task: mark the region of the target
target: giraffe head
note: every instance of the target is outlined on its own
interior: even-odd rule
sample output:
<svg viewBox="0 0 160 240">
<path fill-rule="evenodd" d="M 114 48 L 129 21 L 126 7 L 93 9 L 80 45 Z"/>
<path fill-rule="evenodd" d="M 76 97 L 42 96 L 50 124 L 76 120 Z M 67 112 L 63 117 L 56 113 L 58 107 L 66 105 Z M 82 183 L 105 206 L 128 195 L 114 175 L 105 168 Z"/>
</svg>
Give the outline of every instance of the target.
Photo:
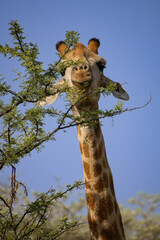
<svg viewBox="0 0 160 240">
<path fill-rule="evenodd" d="M 97 105 L 100 95 L 99 93 L 94 91 L 96 88 L 109 86 L 111 80 L 107 78 L 103 75 L 103 70 L 106 65 L 106 60 L 98 55 L 98 50 L 100 43 L 97 38 L 90 39 L 87 47 L 80 43 L 78 43 L 74 46 L 72 50 L 68 49 L 67 45 L 62 40 L 56 44 L 56 48 L 62 56 L 61 63 L 65 65 L 69 60 L 73 63 L 69 66 L 66 65 L 62 72 L 63 78 L 58 82 L 51 88 L 51 92 L 53 95 L 46 97 L 45 101 L 41 101 L 40 104 L 41 106 L 48 105 L 55 101 L 59 95 L 61 91 L 57 91 L 57 89 L 61 89 L 64 85 L 67 88 L 74 88 L 77 90 L 82 90 L 85 94 L 87 96 L 85 101 L 85 105 Z M 119 83 L 115 83 L 117 88 L 111 93 L 116 97 L 124 100 L 128 100 L 129 96 Z"/>
</svg>

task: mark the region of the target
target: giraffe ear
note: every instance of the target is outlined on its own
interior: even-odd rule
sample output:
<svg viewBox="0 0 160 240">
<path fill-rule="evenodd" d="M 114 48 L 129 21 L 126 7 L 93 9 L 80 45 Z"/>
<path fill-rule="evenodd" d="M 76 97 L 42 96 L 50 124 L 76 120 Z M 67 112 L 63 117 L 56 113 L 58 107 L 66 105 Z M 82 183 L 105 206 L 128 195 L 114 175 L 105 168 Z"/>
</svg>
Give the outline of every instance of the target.
<svg viewBox="0 0 160 240">
<path fill-rule="evenodd" d="M 98 54 L 98 49 L 100 45 L 100 41 L 98 39 L 94 38 L 90 39 L 88 43 L 88 47 L 87 48 L 96 54 Z"/>
<path fill-rule="evenodd" d="M 119 99 L 125 100 L 125 101 L 129 100 L 129 96 L 128 94 L 123 88 L 120 83 L 116 82 L 115 82 L 104 76 L 102 77 L 101 86 L 103 87 L 107 87 L 111 84 L 109 83 L 115 84 L 115 90 L 112 91 L 113 96 Z"/>
<path fill-rule="evenodd" d="M 46 96 L 46 98 L 41 101 L 42 100 L 38 101 L 37 101 L 35 105 L 38 106 L 44 106 L 49 105 L 56 101 L 62 91 L 64 91 L 66 85 L 65 80 L 63 77 L 59 82 L 55 83 L 52 87 L 49 87 L 49 90 L 51 94 L 50 96 Z"/>
<path fill-rule="evenodd" d="M 65 42 L 63 41 L 59 41 L 56 45 L 56 49 L 59 51 L 61 55 L 65 54 L 69 49 Z"/>
</svg>

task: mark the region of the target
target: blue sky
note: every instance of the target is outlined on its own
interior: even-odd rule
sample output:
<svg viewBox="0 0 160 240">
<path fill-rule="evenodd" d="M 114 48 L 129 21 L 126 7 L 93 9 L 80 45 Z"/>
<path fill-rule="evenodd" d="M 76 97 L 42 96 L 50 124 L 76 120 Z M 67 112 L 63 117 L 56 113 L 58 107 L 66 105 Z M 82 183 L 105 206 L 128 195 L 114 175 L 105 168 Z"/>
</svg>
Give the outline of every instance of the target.
<svg viewBox="0 0 160 240">
<path fill-rule="evenodd" d="M 125 204 L 128 199 L 134 196 L 141 191 L 149 193 L 160 193 L 160 126 L 160 99 L 159 95 L 160 85 L 160 0 L 101 0 L 97 1 L 91 0 L 84 0 L 78 1 L 70 0 L 66 1 L 62 0 L 48 0 L 44 1 L 32 0 L 1 0 L 0 29 L 0 43 L 12 42 L 8 30 L 8 23 L 12 20 L 18 20 L 24 30 L 28 42 L 38 43 L 40 53 L 40 60 L 44 62 L 44 67 L 47 68 L 48 64 L 52 63 L 57 59 L 55 45 L 57 41 L 64 39 L 66 30 L 74 30 L 80 32 L 80 39 L 83 44 L 87 45 L 89 39 L 93 37 L 99 38 L 101 43 L 98 54 L 107 60 L 107 67 L 104 72 L 106 76 L 121 83 L 127 83 L 124 86 L 130 97 L 129 101 L 124 103 L 124 107 L 129 108 L 144 105 L 149 99 L 151 93 L 152 101 L 147 107 L 136 111 L 125 113 L 112 119 L 104 119 L 102 130 L 104 135 L 109 163 L 113 173 L 117 197 L 119 202 Z M 26 184 L 29 190 L 47 191 L 51 186 L 55 188 L 55 176 L 60 178 L 62 184 L 71 184 L 76 180 L 83 180 L 82 162 L 78 145 L 76 128 L 68 129 L 66 133 L 60 131 L 56 136 L 56 142 L 48 142 L 41 153 L 33 152 L 32 156 L 23 159 L 17 167 L 18 179 Z M 14 67 L 13 62 L 0 57 L 0 72 L 6 74 L 10 83 L 12 78 L 11 70 L 18 67 L 17 63 Z M 115 105 L 118 101 L 112 96 L 100 99 L 100 107 L 109 108 Z M 56 123 L 51 119 L 47 119 L 46 124 L 52 128 L 56 127 Z M 0 175 L 3 179 L 11 170 L 4 169 Z M 53 105 L 58 108 L 63 105 L 63 101 L 60 99 Z"/>
</svg>

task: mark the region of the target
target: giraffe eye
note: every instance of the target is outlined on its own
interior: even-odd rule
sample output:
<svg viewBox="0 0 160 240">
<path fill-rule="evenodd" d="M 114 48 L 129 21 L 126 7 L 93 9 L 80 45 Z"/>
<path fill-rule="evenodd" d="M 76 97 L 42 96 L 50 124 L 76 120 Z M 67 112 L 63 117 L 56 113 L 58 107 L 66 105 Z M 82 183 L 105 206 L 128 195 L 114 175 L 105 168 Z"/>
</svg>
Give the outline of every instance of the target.
<svg viewBox="0 0 160 240">
<path fill-rule="evenodd" d="M 96 63 L 100 71 L 103 72 L 103 70 L 105 67 L 105 66 L 102 62 L 98 62 Z"/>
</svg>

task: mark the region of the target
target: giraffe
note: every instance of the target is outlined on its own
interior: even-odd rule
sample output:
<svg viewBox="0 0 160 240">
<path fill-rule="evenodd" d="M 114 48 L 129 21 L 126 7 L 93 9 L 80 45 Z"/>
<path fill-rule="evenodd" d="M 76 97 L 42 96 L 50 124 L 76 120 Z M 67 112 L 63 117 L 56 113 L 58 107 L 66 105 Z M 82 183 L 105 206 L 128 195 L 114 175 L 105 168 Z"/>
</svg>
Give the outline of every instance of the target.
<svg viewBox="0 0 160 240">
<path fill-rule="evenodd" d="M 88 213 L 88 220 L 91 240 L 125 240 L 125 236 L 120 212 L 115 193 L 112 175 L 107 158 L 104 141 L 99 121 L 99 119 L 96 123 L 90 126 L 87 123 L 82 125 L 77 125 L 77 129 L 79 144 L 83 165 L 84 178 Z M 110 82 L 114 83 L 113 81 L 103 75 L 103 70 L 107 61 L 98 55 L 98 50 L 100 42 L 97 38 L 90 39 L 87 47 L 80 43 L 77 43 L 73 49 L 69 51 L 66 51 L 67 47 L 63 41 L 58 42 L 56 46 L 57 49 L 63 57 L 61 61 L 68 60 L 83 60 L 76 66 L 66 67 L 64 75 L 60 81 L 54 84 L 54 86 L 50 88 L 51 95 L 44 100 L 40 101 L 38 105 L 42 106 L 49 105 L 57 99 L 60 93 L 60 89 L 67 85 L 68 88 L 75 88 L 78 90 L 82 90 L 87 94 L 85 100 L 86 101 L 81 101 L 72 107 L 73 115 L 76 116 L 81 116 L 82 112 L 88 110 L 93 111 L 98 109 L 98 102 L 100 97 L 100 93 L 95 93 L 94 90 L 98 87 L 105 87 L 109 86 Z M 129 96 L 119 83 L 115 83 L 116 87 L 112 92 L 113 95 L 119 99 L 128 100 Z"/>
</svg>

